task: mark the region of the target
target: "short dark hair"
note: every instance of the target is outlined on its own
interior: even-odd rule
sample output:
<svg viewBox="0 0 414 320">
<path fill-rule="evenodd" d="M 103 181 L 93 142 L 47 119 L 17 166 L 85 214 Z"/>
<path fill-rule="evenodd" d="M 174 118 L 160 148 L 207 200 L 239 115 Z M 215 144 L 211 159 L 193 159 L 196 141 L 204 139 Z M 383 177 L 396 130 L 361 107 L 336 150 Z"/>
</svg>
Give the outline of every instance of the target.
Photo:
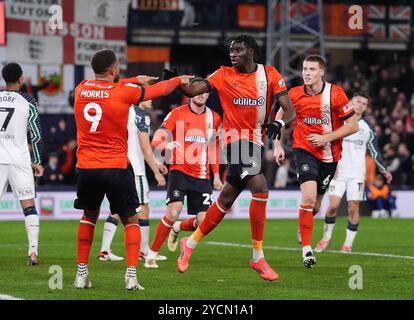
<svg viewBox="0 0 414 320">
<path fill-rule="evenodd" d="M 360 91 L 358 91 L 354 93 L 353 96 L 354 97 L 355 97 L 359 96 L 367 99 L 368 101 L 369 99 L 369 95 L 367 93 Z"/>
<path fill-rule="evenodd" d="M 97 51 L 93 56 L 91 62 L 91 66 L 95 74 L 102 74 L 108 71 L 111 66 L 115 63 L 117 59 L 116 55 L 114 51 L 109 49 L 102 49 L 104 50 Z"/>
<path fill-rule="evenodd" d="M 305 57 L 304 62 L 307 61 L 314 62 L 318 62 L 321 69 L 325 69 L 327 63 L 326 62 L 325 57 L 324 59 L 321 55 L 317 55 L 315 54 L 313 55 L 309 55 Z"/>
<path fill-rule="evenodd" d="M 253 50 L 253 56 L 255 61 L 261 60 L 260 59 L 260 48 L 257 41 L 256 41 L 254 37 L 245 34 L 241 34 L 241 35 L 231 37 L 225 41 L 225 47 L 229 50 L 230 46 L 232 42 L 240 43 L 244 43 L 246 47 L 247 47 Z"/>
<path fill-rule="evenodd" d="M 204 79 L 200 77 L 195 77 L 191 79 L 190 82 L 191 85 L 195 83 L 202 82 L 204 81 Z"/>
<path fill-rule="evenodd" d="M 21 66 L 17 63 L 13 62 L 5 65 L 2 70 L 2 76 L 6 83 L 14 83 L 18 82 L 20 77 L 22 77 L 23 73 Z"/>
</svg>

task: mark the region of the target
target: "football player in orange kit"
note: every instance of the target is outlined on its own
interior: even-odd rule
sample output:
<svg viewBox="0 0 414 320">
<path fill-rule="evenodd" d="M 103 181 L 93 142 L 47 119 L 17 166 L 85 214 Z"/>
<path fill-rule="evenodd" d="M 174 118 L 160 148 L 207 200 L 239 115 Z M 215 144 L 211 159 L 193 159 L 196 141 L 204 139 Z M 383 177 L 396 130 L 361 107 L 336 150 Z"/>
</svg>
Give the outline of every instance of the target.
<svg viewBox="0 0 414 320">
<path fill-rule="evenodd" d="M 321 56 L 311 55 L 304 59 L 302 73 L 304 84 L 290 89 L 289 94 L 295 108 L 297 117 L 296 124 L 293 134 L 293 145 L 295 165 L 301 192 L 301 204 L 299 210 L 299 231 L 298 235 L 302 244 L 302 255 L 304 267 L 311 268 L 316 262 L 311 246 L 311 240 L 313 229 L 314 215 L 318 213 L 324 195 L 330 182 L 334 177 L 338 161 L 341 157 L 342 147 L 342 138 L 352 134 L 358 131 L 358 118 L 355 113 L 352 104 L 341 87 L 323 80 L 326 64 L 325 60 Z M 285 156 L 280 140 L 275 142 L 275 154 L 276 160 L 279 165 Z M 280 119 L 284 114 L 284 110 L 279 110 L 275 119 Z"/>
<path fill-rule="evenodd" d="M 177 262 L 179 271 L 183 273 L 187 270 L 191 254 L 199 242 L 217 226 L 231 207 L 239 195 L 247 186 L 253 195 L 249 210 L 253 251 L 253 255 L 249 265 L 265 280 L 273 281 L 278 279 L 278 275 L 269 265 L 264 258 L 263 248 L 262 244 L 266 219 L 266 206 L 268 198 L 268 192 L 267 183 L 261 169 L 261 164 L 266 126 L 268 135 L 272 139 L 279 138 L 282 127 L 295 119 L 295 111 L 288 95 L 284 79 L 274 67 L 256 63 L 255 58 L 259 52 L 259 46 L 253 37 L 246 35 L 239 35 L 227 41 L 232 67 L 223 66 L 202 82 L 180 88 L 185 95 L 191 97 L 215 90 L 217 91 L 223 108 L 223 142 L 226 147 L 229 166 L 227 180 L 217 200 L 210 207 L 206 213 L 204 220 L 190 237 L 181 239 L 181 254 Z M 285 112 L 283 119 L 268 124 L 269 115 L 272 107 L 277 100 Z"/>
<path fill-rule="evenodd" d="M 125 81 L 119 81 L 120 65 L 118 59 L 113 51 L 105 49 L 95 53 L 90 63 L 95 74 L 95 80 L 84 80 L 75 88 L 75 102 L 74 109 L 78 143 L 77 158 L 77 198 L 74 203 L 75 208 L 84 210 L 84 214 L 80 221 L 77 236 L 77 258 L 78 266 L 74 286 L 80 289 L 92 287 L 88 272 L 88 261 L 94 233 L 95 225 L 99 215 L 101 203 L 105 195 L 109 200 L 111 212 L 118 213 L 125 228 L 125 243 L 127 268 L 125 278 L 126 290 L 142 290 L 136 276 L 136 270 L 140 248 L 140 229 L 138 223 L 139 201 L 135 186 L 134 173 L 127 157 L 128 145 L 128 133 L 127 126 L 130 106 L 168 94 L 180 84 L 187 85 L 191 77 L 187 76 L 178 77 L 149 86 L 143 87 L 144 82 L 155 78 L 143 76 L 129 79 L 132 83 Z"/>
<path fill-rule="evenodd" d="M 203 219 L 206 212 L 212 202 L 212 189 L 210 179 L 210 163 L 214 176 L 213 186 L 219 191 L 222 187 L 219 172 L 219 149 L 217 132 L 221 123 L 221 117 L 206 105 L 209 94 L 205 93 L 192 98 L 188 104 L 175 108 L 166 116 L 160 129 L 155 133 L 152 143 L 158 154 L 163 150 L 172 150 L 172 154 L 169 160 L 170 168 L 167 190 L 167 213 L 158 224 L 156 232 L 144 266 L 148 268 L 157 268 L 156 259 L 159 250 L 169 234 L 168 247 L 170 251 L 175 251 L 178 243 L 178 232 L 183 231 L 194 231 Z M 195 217 L 182 221 L 177 221 L 182 209 L 185 195 L 187 199 L 187 211 L 189 215 L 195 215 Z M 202 78 L 193 78 L 189 83 L 203 82 Z"/>
</svg>

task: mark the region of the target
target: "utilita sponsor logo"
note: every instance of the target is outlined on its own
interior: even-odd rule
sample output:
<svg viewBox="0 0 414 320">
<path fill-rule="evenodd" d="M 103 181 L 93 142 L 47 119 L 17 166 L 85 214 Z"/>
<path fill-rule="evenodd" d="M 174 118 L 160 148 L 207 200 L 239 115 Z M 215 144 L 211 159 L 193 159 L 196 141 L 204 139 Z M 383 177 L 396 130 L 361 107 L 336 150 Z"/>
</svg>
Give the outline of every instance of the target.
<svg viewBox="0 0 414 320">
<path fill-rule="evenodd" d="M 233 105 L 246 106 L 263 106 L 265 101 L 264 97 L 260 97 L 257 99 L 245 98 L 241 97 L 243 98 L 234 98 L 233 103 L 235 104 Z"/>
<path fill-rule="evenodd" d="M 322 119 L 307 117 L 308 118 L 304 118 L 303 121 L 304 123 L 310 125 L 314 125 L 329 124 L 329 118 L 325 117 L 322 118 Z"/>
</svg>

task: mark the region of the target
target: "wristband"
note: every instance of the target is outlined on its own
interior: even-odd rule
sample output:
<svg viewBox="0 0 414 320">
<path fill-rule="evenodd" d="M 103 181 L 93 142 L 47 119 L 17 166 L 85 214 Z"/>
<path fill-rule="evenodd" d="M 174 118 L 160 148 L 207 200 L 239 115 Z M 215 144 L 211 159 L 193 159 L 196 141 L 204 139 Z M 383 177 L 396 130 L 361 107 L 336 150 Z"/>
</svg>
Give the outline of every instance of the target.
<svg viewBox="0 0 414 320">
<path fill-rule="evenodd" d="M 281 123 L 282 127 L 284 127 L 286 125 L 284 121 L 280 119 L 279 119 L 275 121 L 277 121 L 277 122 Z"/>
</svg>

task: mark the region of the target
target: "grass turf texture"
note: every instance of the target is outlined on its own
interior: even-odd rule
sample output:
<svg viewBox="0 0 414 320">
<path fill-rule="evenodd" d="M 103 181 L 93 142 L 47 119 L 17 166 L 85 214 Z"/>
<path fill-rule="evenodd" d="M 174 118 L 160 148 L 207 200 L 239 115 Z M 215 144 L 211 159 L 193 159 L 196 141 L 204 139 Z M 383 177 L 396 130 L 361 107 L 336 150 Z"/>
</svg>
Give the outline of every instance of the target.
<svg viewBox="0 0 414 320">
<path fill-rule="evenodd" d="M 73 288 L 76 266 L 76 243 L 77 221 L 41 221 L 40 246 L 40 266 L 30 267 L 26 265 L 27 244 L 24 222 L 0 222 L 0 293 L 26 299 L 212 299 L 409 299 L 414 299 L 414 260 L 396 258 L 328 253 L 316 254 L 318 264 L 312 269 L 305 269 L 302 263 L 300 248 L 296 241 L 297 220 L 268 220 L 266 228 L 264 246 L 272 246 L 298 248 L 298 251 L 265 250 L 266 260 L 279 272 L 280 280 L 271 283 L 263 281 L 248 265 L 251 254 L 251 248 L 217 246 L 206 243 L 210 241 L 244 244 L 250 244 L 250 226 L 248 220 L 225 220 L 199 246 L 192 257 L 189 269 L 185 274 L 179 274 L 176 265 L 179 249 L 174 253 L 169 252 L 165 243 L 160 253 L 168 256 L 168 261 L 159 262 L 160 269 L 145 269 L 141 261 L 138 271 L 138 280 L 147 290 L 138 292 L 127 292 L 124 287 L 125 262 L 101 262 L 96 259 L 102 237 L 103 221 L 97 224 L 89 268 L 93 289 L 79 290 Z M 354 252 L 370 252 L 410 256 L 414 256 L 413 236 L 414 220 L 375 220 L 364 218 L 360 224 L 360 229 L 353 248 Z M 345 236 L 346 218 L 338 218 L 329 250 L 340 250 Z M 49 290 L 50 265 L 60 265 L 63 269 L 63 290 Z M 348 285 L 351 275 L 348 268 L 353 265 L 360 265 L 363 271 L 363 290 L 351 290 Z M 119 227 L 113 243 L 114 253 L 125 256 L 123 244 L 123 229 Z M 314 246 L 322 235 L 323 220 L 316 220 L 313 241 Z M 159 221 L 152 221 L 152 235 Z"/>
</svg>

